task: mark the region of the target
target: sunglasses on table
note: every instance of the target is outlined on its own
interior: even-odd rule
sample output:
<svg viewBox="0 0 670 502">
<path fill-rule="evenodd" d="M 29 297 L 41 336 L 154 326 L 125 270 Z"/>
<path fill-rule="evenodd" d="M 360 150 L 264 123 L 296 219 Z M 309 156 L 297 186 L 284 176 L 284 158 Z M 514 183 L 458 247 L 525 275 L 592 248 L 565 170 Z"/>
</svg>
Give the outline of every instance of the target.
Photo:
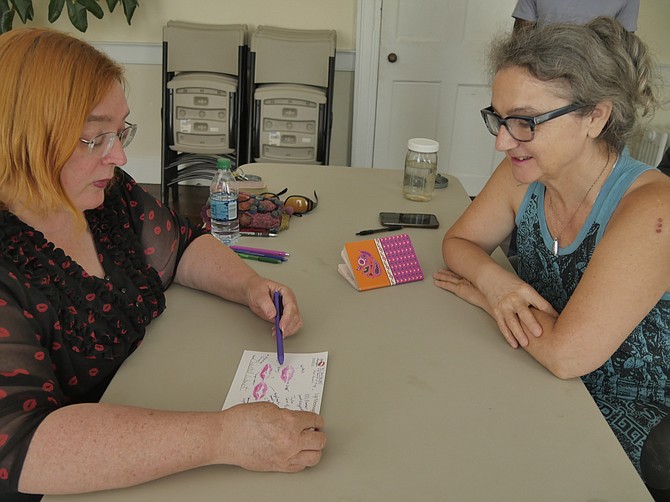
<svg viewBox="0 0 670 502">
<path fill-rule="evenodd" d="M 512 115 L 503 119 L 494 111 L 493 106 L 488 107 L 480 111 L 489 132 L 494 136 L 498 136 L 501 126 L 504 125 L 511 137 L 520 142 L 529 142 L 534 139 L 536 126 L 585 107 L 575 103 L 536 116 L 516 116 Z"/>
<path fill-rule="evenodd" d="M 292 208 L 295 216 L 301 216 L 311 211 L 317 207 L 318 203 L 318 197 L 316 191 L 314 191 L 314 200 L 302 195 L 290 195 L 285 198 L 283 202 L 284 206 Z M 288 191 L 287 188 L 277 193 L 267 192 L 260 194 L 260 197 L 269 198 L 277 198 L 281 200 L 280 197 Z"/>
</svg>

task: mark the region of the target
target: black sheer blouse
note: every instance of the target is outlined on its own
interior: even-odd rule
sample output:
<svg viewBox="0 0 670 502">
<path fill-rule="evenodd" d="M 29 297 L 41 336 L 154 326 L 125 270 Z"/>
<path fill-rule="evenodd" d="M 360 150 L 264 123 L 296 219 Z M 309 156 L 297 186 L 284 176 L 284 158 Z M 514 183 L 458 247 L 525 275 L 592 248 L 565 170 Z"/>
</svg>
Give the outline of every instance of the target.
<svg viewBox="0 0 670 502">
<path fill-rule="evenodd" d="M 179 260 L 187 246 L 203 232 L 164 206 L 141 187 L 124 171 L 117 169 L 115 179 L 101 207 L 86 212 L 86 217 L 94 238 L 101 264 L 106 274 L 104 279 L 90 276 L 61 249 L 46 241 L 42 233 L 25 224 L 9 211 L 0 211 L 0 500 L 25 500 L 16 494 L 18 481 L 28 446 L 35 430 L 47 415 L 60 407 L 73 403 L 98 401 L 118 367 L 141 343 L 147 325 L 165 309 L 164 291 L 173 280 Z"/>
</svg>

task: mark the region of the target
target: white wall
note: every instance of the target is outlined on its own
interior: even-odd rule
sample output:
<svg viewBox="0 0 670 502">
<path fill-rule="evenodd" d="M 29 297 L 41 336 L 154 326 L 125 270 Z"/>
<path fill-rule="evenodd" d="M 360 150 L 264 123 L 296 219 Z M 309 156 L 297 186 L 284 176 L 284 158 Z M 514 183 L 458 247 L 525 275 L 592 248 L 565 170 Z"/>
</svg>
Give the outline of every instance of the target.
<svg viewBox="0 0 670 502">
<path fill-rule="evenodd" d="M 670 131 L 670 13 L 670 0 L 640 0 L 640 11 L 637 34 L 644 40 L 653 52 L 659 65 L 659 69 L 665 83 L 664 88 L 664 95 L 666 102 L 664 109 L 658 110 L 651 123 L 656 126 Z"/>
</svg>

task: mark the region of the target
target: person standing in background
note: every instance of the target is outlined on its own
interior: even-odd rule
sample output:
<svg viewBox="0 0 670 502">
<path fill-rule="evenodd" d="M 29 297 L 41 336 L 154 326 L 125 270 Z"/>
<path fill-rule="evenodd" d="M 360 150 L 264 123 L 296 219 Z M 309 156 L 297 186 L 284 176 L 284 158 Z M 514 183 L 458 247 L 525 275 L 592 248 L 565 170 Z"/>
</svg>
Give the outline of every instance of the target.
<svg viewBox="0 0 670 502">
<path fill-rule="evenodd" d="M 522 28 L 553 23 L 565 23 L 584 24 L 600 16 L 612 17 L 621 23 L 627 31 L 636 32 L 640 4 L 638 0 L 518 0 L 511 16 L 515 18 L 514 28 L 515 32 Z"/>
</svg>

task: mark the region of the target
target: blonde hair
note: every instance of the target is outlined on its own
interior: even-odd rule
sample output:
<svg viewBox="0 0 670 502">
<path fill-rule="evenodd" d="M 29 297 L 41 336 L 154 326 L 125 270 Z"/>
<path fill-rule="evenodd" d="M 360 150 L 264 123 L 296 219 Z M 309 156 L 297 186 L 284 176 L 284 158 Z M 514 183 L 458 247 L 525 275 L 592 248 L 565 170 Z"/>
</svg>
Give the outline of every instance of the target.
<svg viewBox="0 0 670 502">
<path fill-rule="evenodd" d="M 61 171 L 80 141 L 80 134 L 86 119 L 95 107 L 111 89 L 115 82 L 125 83 L 123 68 L 92 46 L 67 34 L 48 29 L 26 28 L 10 31 L 0 36 L 0 149 L 0 203 L 4 209 L 14 204 L 20 204 L 44 216 L 51 210 L 60 207 L 69 208 L 83 224 L 83 216 L 63 190 L 60 180 Z"/>
<path fill-rule="evenodd" d="M 573 103 L 583 105 L 584 109 L 575 113 L 589 114 L 598 103 L 612 101 L 611 115 L 600 137 L 615 151 L 620 152 L 634 133 L 639 119 L 638 114 L 652 116 L 654 111 L 660 104 L 657 97 L 660 78 L 656 74 L 655 66 L 647 47 L 636 35 L 625 30 L 621 24 L 610 17 L 598 17 L 586 25 L 554 24 L 524 29 L 493 42 L 490 57 L 490 70 L 492 75 L 505 68 L 516 66 L 526 69 L 533 77 L 553 85 L 557 94 Z"/>
</svg>

